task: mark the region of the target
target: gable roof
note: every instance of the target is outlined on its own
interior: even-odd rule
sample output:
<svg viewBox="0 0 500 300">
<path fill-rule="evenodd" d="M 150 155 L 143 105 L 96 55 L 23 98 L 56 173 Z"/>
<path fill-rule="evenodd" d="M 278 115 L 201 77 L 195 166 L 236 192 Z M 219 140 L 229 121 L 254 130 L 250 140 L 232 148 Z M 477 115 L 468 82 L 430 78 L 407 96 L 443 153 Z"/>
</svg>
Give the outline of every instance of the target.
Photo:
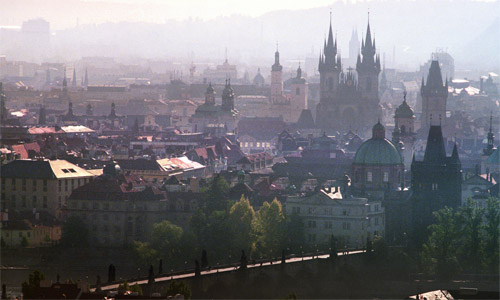
<svg viewBox="0 0 500 300">
<path fill-rule="evenodd" d="M 83 177 L 93 177 L 93 174 L 65 160 L 15 160 L 1 167 L 1 177 L 18 178 L 52 179 Z"/>
</svg>

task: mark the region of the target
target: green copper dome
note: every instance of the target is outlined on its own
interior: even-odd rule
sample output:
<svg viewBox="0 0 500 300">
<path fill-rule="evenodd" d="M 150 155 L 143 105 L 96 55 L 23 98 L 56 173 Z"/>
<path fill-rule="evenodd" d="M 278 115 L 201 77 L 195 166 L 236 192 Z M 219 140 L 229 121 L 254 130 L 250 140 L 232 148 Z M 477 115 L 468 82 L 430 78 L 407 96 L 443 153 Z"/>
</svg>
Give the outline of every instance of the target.
<svg viewBox="0 0 500 300">
<path fill-rule="evenodd" d="M 394 165 L 403 164 L 401 156 L 399 152 L 392 142 L 386 139 L 375 139 L 373 138 L 366 141 L 361 145 L 357 151 L 353 162 L 354 164 L 377 165 Z"/>
</svg>

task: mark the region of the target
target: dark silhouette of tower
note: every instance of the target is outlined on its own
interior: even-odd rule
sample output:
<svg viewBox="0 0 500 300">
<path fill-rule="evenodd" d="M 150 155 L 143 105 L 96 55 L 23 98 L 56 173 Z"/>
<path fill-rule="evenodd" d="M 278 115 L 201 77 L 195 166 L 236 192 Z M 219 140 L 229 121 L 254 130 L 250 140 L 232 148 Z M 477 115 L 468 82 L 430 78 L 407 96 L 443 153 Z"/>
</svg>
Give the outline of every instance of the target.
<svg viewBox="0 0 500 300">
<path fill-rule="evenodd" d="M 320 55 L 318 68 L 320 73 L 320 101 L 316 109 L 317 113 L 316 124 L 319 128 L 328 131 L 341 131 L 346 132 L 350 130 L 366 133 L 381 115 L 381 108 L 379 104 L 378 89 L 378 75 L 380 71 L 380 60 L 376 54 L 375 40 L 372 41 L 369 22 L 366 38 L 362 45 L 362 56 L 358 56 L 356 69 L 357 73 L 357 79 L 351 67 L 347 68 L 347 74 L 342 71 L 341 57 L 337 52 L 337 40 L 333 38 L 333 32 L 330 20 L 330 26 L 327 40 L 325 40 L 323 53 Z"/>
<path fill-rule="evenodd" d="M 72 86 L 75 87 L 77 86 L 76 72 L 76 68 L 74 68 L 73 71 Z"/>
<path fill-rule="evenodd" d="M 323 54 L 320 54 L 318 69 L 320 74 L 320 101 L 328 99 L 330 101 L 332 101 L 338 86 L 339 80 L 339 76 L 342 70 L 340 54 L 337 54 L 337 43 L 336 38 L 334 41 L 331 20 L 330 18 L 330 24 L 329 28 L 328 39 L 324 41 Z"/>
<path fill-rule="evenodd" d="M 215 95 L 216 93 L 210 82 L 209 85 L 207 88 L 205 95 L 205 104 L 208 105 L 212 106 L 215 105 Z"/>
<path fill-rule="evenodd" d="M 495 150 L 494 145 L 494 134 L 492 130 L 492 115 L 490 115 L 490 122 L 489 131 L 487 137 L 487 145 L 485 149 L 483 149 L 483 154 L 486 156 L 490 156 L 494 151 Z"/>
<path fill-rule="evenodd" d="M 230 84 L 230 80 L 229 78 L 226 82 L 225 87 L 222 94 L 222 109 L 227 111 L 235 109 L 234 108 L 234 92 Z"/>
<path fill-rule="evenodd" d="M 117 117 L 116 112 L 116 107 L 114 101 L 111 105 L 111 109 L 110 113 L 108 117 L 112 119 L 115 119 Z"/>
<path fill-rule="evenodd" d="M 376 50 L 375 39 L 372 40 L 370 25 L 368 20 L 366 38 L 362 41 L 361 54 L 358 54 L 356 68 L 358 75 L 358 82 L 362 93 L 362 97 L 378 105 L 379 100 L 378 95 L 378 76 L 380 72 L 380 59 L 379 55 L 376 55 Z"/>
<path fill-rule="evenodd" d="M 283 97 L 283 88 L 282 71 L 283 67 L 280 63 L 280 55 L 278 49 L 278 45 L 275 54 L 275 59 L 274 63 L 271 68 L 271 101 L 276 104 L 283 103 L 286 98 Z"/>
<path fill-rule="evenodd" d="M 430 126 L 436 125 L 440 125 L 444 126 L 446 122 L 446 105 L 448 93 L 448 82 L 443 83 L 440 66 L 438 60 L 432 60 L 426 82 L 424 83 L 424 78 L 422 78 L 421 94 L 422 98 L 422 115 L 421 119 L 422 123 L 422 127 L 424 130 L 428 130 Z"/>
<path fill-rule="evenodd" d="M 462 174 L 461 165 L 456 144 L 453 149 L 451 157 L 447 157 L 445 149 L 445 143 L 443 138 L 441 126 L 430 126 L 426 148 L 423 161 L 417 161 L 414 156 L 411 167 L 411 183 L 413 193 L 412 200 L 412 213 L 413 233 L 415 241 L 419 246 L 425 238 L 428 226 L 433 223 L 433 212 L 446 207 L 456 208 L 461 205 L 462 188 Z"/>
<path fill-rule="evenodd" d="M 42 106 L 40 109 L 39 114 L 39 118 L 38 122 L 41 126 L 42 125 L 46 124 L 46 111 L 45 106 Z"/>
<path fill-rule="evenodd" d="M 83 84 L 83 86 L 88 87 L 89 82 L 88 77 L 88 72 L 86 68 L 85 72 L 85 76 Z"/>
</svg>

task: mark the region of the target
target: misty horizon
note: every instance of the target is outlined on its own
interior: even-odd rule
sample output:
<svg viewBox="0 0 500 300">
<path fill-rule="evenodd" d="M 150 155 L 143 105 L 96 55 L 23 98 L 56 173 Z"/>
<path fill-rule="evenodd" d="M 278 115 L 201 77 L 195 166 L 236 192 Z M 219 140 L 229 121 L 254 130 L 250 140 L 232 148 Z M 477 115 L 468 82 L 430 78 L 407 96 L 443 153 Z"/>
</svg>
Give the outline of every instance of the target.
<svg viewBox="0 0 500 300">
<path fill-rule="evenodd" d="M 2 16 L 0 26 L 4 32 L 13 31 L 12 26 L 16 21 L 18 27 L 29 19 L 43 18 L 50 23 L 52 51 L 50 56 L 37 58 L 60 62 L 74 61 L 87 56 L 107 56 L 119 59 L 134 60 L 134 58 L 168 60 L 199 63 L 223 63 L 226 48 L 231 63 L 250 65 L 267 65 L 272 62 L 272 55 L 278 41 L 284 62 L 294 63 L 318 56 L 329 23 L 329 11 L 332 10 L 332 25 L 338 39 L 340 53 L 344 58 L 348 57 L 348 45 L 353 30 L 357 29 L 359 41 L 366 30 L 367 12 L 370 11 L 370 22 L 377 42 L 378 52 L 384 59 L 387 67 L 414 70 L 430 58 L 431 53 L 438 50 L 449 52 L 457 61 L 457 68 L 469 68 L 472 62 L 484 68 L 498 70 L 498 57 L 491 49 L 498 31 L 499 18 L 494 9 L 498 3 L 483 1 L 473 1 L 371 2 L 335 2 L 328 6 L 321 1 L 309 8 L 277 9 L 272 5 L 268 11 L 250 17 L 247 12 L 204 18 L 197 14 L 200 10 L 195 10 L 190 17 L 174 20 L 166 18 L 162 22 L 153 18 L 129 18 L 126 14 L 114 20 L 113 14 L 105 21 L 88 24 L 85 17 L 86 12 L 67 11 L 65 19 L 73 18 L 73 25 L 60 26 L 65 22 L 57 19 L 54 4 L 36 13 L 28 12 L 21 17 L 16 15 L 17 5 L 13 4 L 10 16 Z M 9 49 L 9 44 L 4 42 L 0 50 L 0 55 L 6 55 L 7 59 L 28 60 L 20 52 Z M 109 9 L 139 5 L 133 1 L 105 2 L 101 13 L 105 15 Z M 72 1 L 88 7 L 101 6 L 100 2 Z M 161 3 L 149 0 L 143 10 L 156 8 Z M 477 40 L 482 46 L 471 46 Z M 466 17 L 472 22 L 461 22 Z M 200 46 L 203 52 L 195 50 Z M 481 49 L 482 53 L 478 53 L 475 49 Z"/>
</svg>

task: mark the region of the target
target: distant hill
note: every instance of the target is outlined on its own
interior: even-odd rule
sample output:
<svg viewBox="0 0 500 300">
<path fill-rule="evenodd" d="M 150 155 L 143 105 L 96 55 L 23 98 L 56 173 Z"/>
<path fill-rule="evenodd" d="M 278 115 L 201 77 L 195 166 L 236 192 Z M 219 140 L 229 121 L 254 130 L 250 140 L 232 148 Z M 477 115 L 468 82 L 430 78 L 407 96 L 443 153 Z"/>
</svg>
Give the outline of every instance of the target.
<svg viewBox="0 0 500 300">
<path fill-rule="evenodd" d="M 474 38 L 469 41 L 457 51 L 457 59 L 463 63 L 463 64 L 487 69 L 490 70 L 496 70 L 500 69 L 500 17 L 497 17 L 490 26 L 487 27 Z"/>
<path fill-rule="evenodd" d="M 498 1 L 493 2 L 454 0 L 421 0 L 415 1 L 375 0 L 371 1 L 336 1 L 331 6 L 302 10 L 277 10 L 255 18 L 239 15 L 221 17 L 207 21 L 196 19 L 181 21 L 167 21 L 163 24 L 128 22 L 93 25 L 81 25 L 77 28 L 57 31 L 52 39 L 56 52 L 54 56 L 74 59 L 83 56 L 110 56 L 156 58 L 174 58 L 188 62 L 223 62 L 226 46 L 230 62 L 266 66 L 271 64 L 277 40 L 284 66 L 296 68 L 296 60 L 307 57 L 318 57 L 329 22 L 329 11 L 332 10 L 332 24 L 337 35 L 342 56 L 348 56 L 348 44 L 353 27 L 357 27 L 359 34 L 366 31 L 367 13 L 369 9 L 372 30 L 375 34 L 377 47 L 381 54 L 385 53 L 388 67 L 392 67 L 394 48 L 398 67 L 406 66 L 409 70 L 416 70 L 437 48 L 446 49 L 457 58 L 456 63 L 459 68 L 461 64 L 487 64 L 498 61 L 498 20 L 500 5 Z M 15 57 L 17 53 L 14 48 L 7 54 Z"/>
</svg>

